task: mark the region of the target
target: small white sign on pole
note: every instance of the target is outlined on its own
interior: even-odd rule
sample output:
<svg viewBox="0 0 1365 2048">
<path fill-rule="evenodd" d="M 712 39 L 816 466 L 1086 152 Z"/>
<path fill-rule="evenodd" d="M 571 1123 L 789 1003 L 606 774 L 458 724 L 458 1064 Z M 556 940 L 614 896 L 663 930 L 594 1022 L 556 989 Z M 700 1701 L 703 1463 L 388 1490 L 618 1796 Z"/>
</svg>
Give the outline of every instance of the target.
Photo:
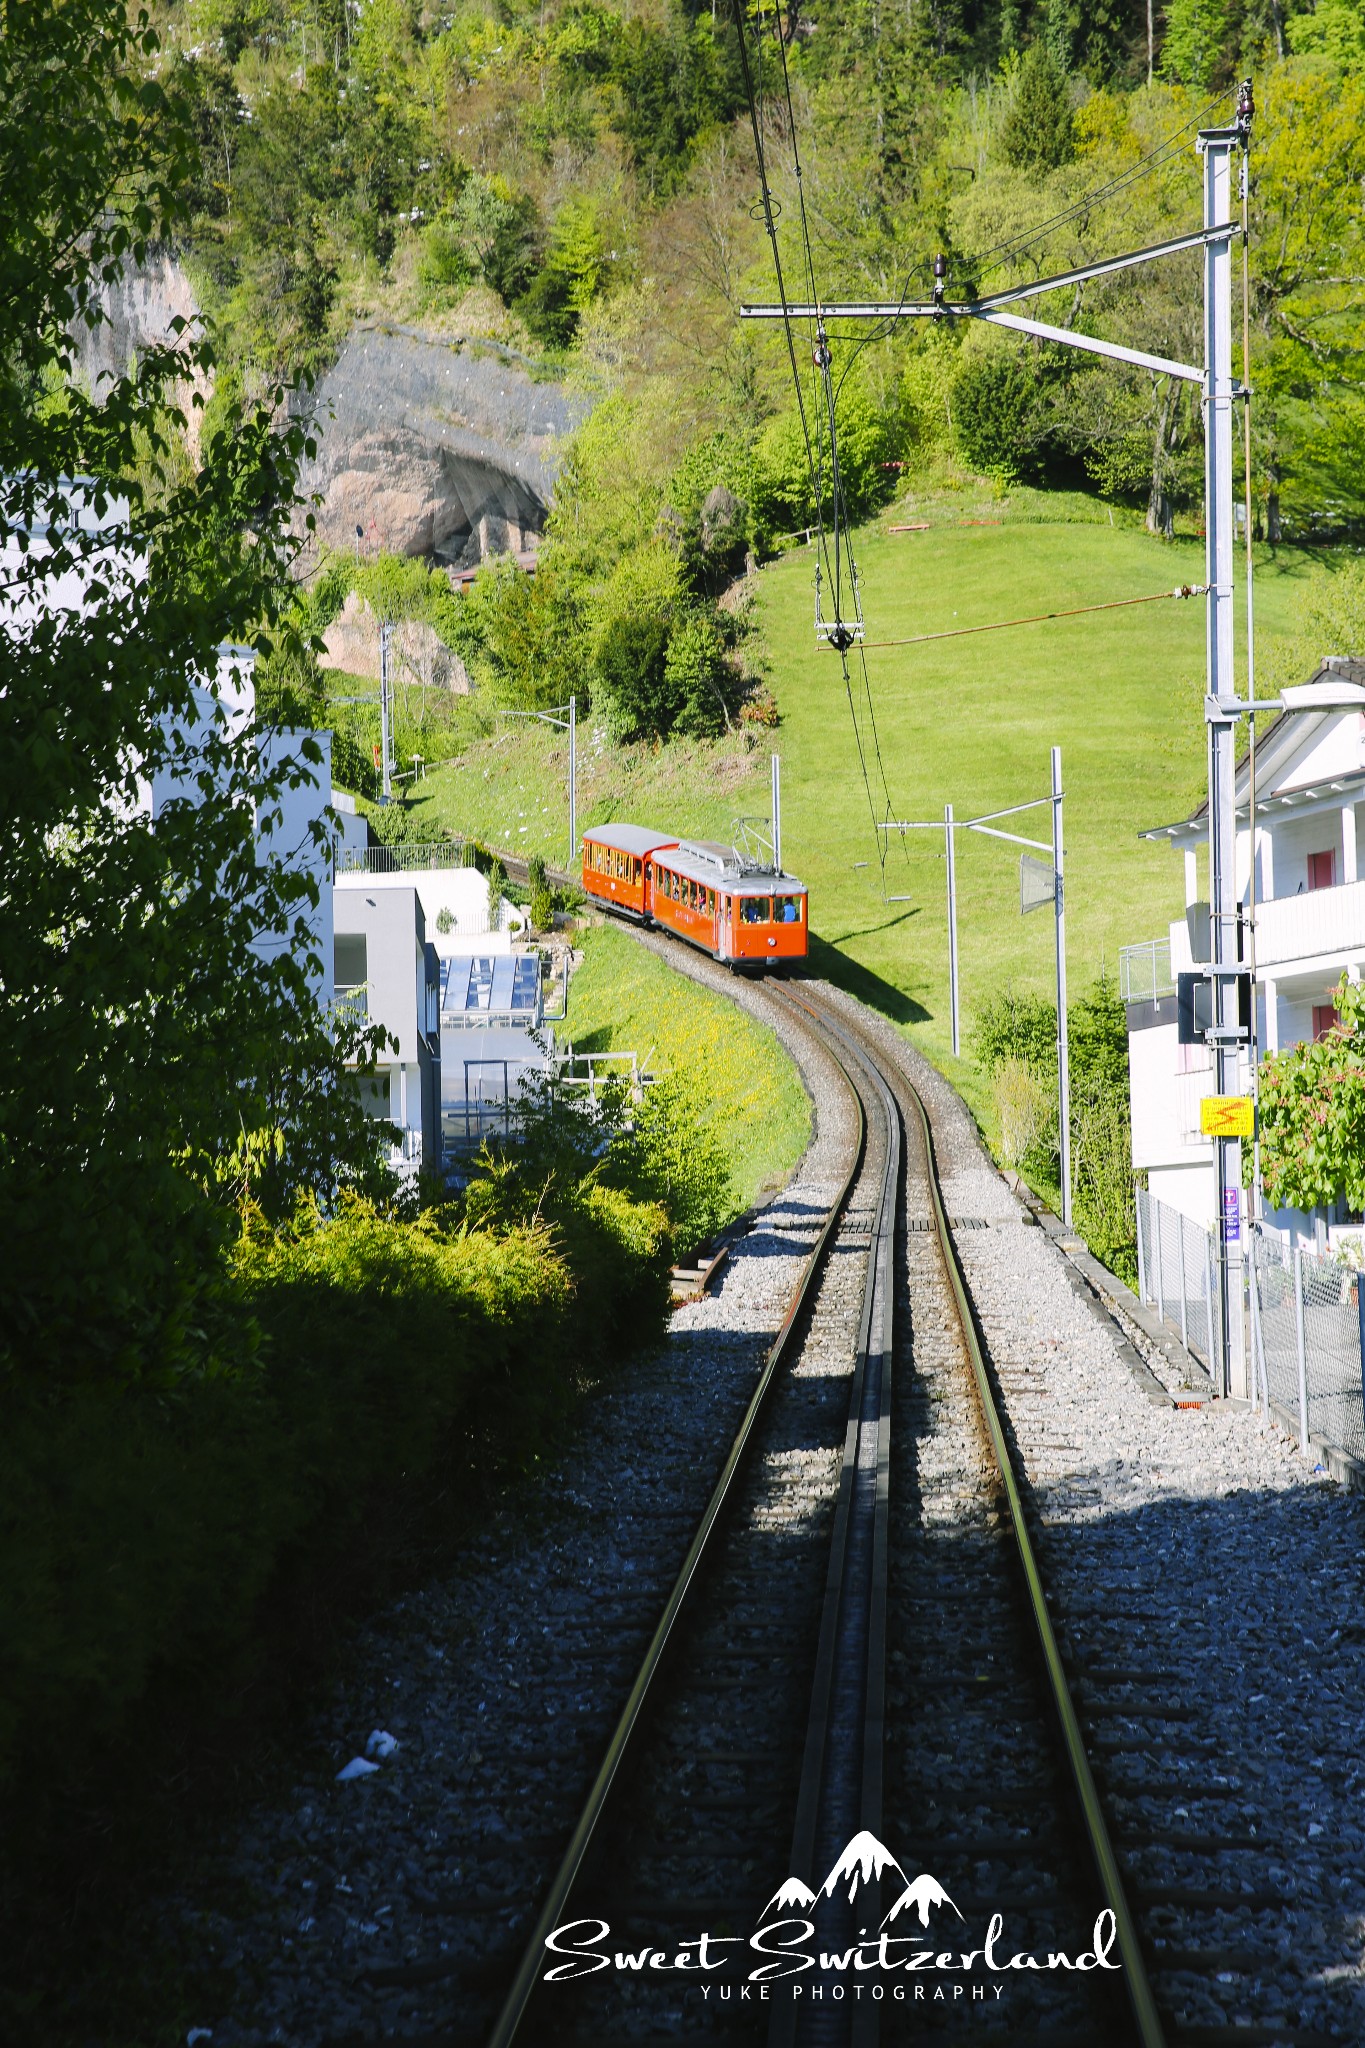
<svg viewBox="0 0 1365 2048">
<path fill-rule="evenodd" d="M 1040 860 L 1027 853 L 1020 855 L 1020 911 L 1022 916 L 1042 907 L 1055 907 L 1056 895 L 1056 875 L 1052 862 Z"/>
</svg>

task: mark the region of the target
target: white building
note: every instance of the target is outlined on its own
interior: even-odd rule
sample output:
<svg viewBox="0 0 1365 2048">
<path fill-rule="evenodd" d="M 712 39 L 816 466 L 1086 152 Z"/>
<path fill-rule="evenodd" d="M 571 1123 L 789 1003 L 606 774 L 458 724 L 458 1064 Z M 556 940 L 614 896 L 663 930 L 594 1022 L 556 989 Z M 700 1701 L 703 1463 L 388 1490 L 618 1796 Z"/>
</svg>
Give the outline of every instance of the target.
<svg viewBox="0 0 1365 2048">
<path fill-rule="evenodd" d="M 1359 851 L 1365 808 L 1365 713 L 1325 709 L 1281 716 L 1258 739 L 1255 835 L 1257 1032 L 1262 1056 L 1323 1036 L 1334 1023 L 1333 994 L 1343 974 L 1357 982 L 1365 965 L 1365 876 Z M 1195 967 L 1189 924 L 1202 922 L 1197 910 L 1192 920 L 1176 920 L 1161 938 L 1121 949 L 1119 979 L 1128 1010 L 1133 1167 L 1146 1170 L 1151 1194 L 1206 1227 L 1213 1223 L 1215 1203 L 1212 1144 L 1200 1134 L 1200 1100 L 1215 1091 L 1212 1055 L 1201 1045 L 1178 1045 L 1176 976 Z M 1207 806 L 1188 819 L 1142 833 L 1183 853 L 1187 907 L 1207 902 Z M 1326 1241 L 1350 1222 L 1343 1210 L 1305 1216 L 1293 1211 L 1266 1216 L 1266 1227 L 1293 1239 Z M 1237 768 L 1237 891 L 1244 905 L 1250 895 L 1249 762 L 1244 755 Z M 1328 657 L 1312 680 L 1365 683 L 1365 659 Z M 1244 1059 L 1240 1087 L 1250 1088 L 1249 1070 Z"/>
<path fill-rule="evenodd" d="M 331 891 L 336 1002 L 355 1008 L 369 1023 L 384 1026 L 392 1043 L 378 1057 L 374 1073 L 357 1078 L 369 1114 L 395 1126 L 394 1165 L 438 1169 L 441 1157 L 440 1112 L 440 965 L 429 939 L 423 905 L 414 888 L 385 885 Z"/>
<path fill-rule="evenodd" d="M 337 890 L 394 886 L 416 889 L 422 898 L 430 938 L 443 960 L 459 954 L 508 954 L 527 923 L 524 914 L 505 897 L 501 897 L 495 913 L 490 906 L 487 877 L 476 868 L 464 866 L 462 845 L 416 843 L 404 846 L 367 846 L 362 824 L 362 836 L 337 848 L 336 883 Z"/>
</svg>

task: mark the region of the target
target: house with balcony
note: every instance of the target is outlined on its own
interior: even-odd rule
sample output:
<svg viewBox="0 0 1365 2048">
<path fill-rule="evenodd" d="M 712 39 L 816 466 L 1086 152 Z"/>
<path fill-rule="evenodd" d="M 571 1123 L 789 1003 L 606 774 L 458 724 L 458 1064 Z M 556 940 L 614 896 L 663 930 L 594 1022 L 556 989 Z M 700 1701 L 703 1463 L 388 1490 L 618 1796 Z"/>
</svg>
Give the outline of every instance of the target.
<svg viewBox="0 0 1365 2048">
<path fill-rule="evenodd" d="M 1236 772 L 1237 839 L 1236 886 L 1240 902 L 1250 908 L 1254 859 L 1256 1036 L 1261 1057 L 1325 1035 L 1335 1022 L 1333 995 L 1343 975 L 1358 981 L 1365 966 L 1365 879 L 1360 850 L 1365 818 L 1365 713 L 1336 709 L 1283 714 L 1262 730 L 1257 747 L 1253 847 L 1249 758 L 1243 755 Z M 1159 937 L 1120 949 L 1120 989 L 1127 1006 L 1132 1104 L 1133 1168 L 1146 1171 L 1151 1194 L 1206 1228 L 1214 1221 L 1215 1194 L 1212 1143 L 1200 1134 L 1200 1101 L 1215 1091 L 1212 1055 L 1205 1046 L 1178 1044 L 1176 976 L 1195 967 L 1208 896 L 1208 817 L 1206 804 L 1185 820 L 1147 829 L 1141 836 L 1182 854 L 1187 913 Z M 1266 1215 L 1266 1227 L 1288 1240 L 1326 1246 L 1335 1232 L 1361 1229 L 1341 1209 L 1308 1215 L 1287 1211 Z M 1365 683 L 1365 658 L 1327 657 L 1311 680 Z M 1239 1087 L 1250 1088 L 1249 1054 L 1243 1054 Z"/>
</svg>

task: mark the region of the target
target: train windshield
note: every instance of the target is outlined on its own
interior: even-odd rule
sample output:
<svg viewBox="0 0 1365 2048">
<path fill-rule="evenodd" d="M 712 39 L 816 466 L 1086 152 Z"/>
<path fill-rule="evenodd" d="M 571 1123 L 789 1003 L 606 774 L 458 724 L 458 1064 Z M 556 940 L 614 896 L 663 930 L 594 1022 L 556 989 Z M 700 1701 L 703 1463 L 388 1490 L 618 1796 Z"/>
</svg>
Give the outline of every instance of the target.
<svg viewBox="0 0 1365 2048">
<path fill-rule="evenodd" d="M 771 922 L 771 899 L 767 897 L 753 897 L 747 896 L 742 899 L 741 919 L 745 924 L 756 924 Z"/>
<path fill-rule="evenodd" d="M 780 924 L 795 924 L 801 922 L 801 898 L 797 896 L 779 896 L 774 899 L 774 921 Z"/>
</svg>

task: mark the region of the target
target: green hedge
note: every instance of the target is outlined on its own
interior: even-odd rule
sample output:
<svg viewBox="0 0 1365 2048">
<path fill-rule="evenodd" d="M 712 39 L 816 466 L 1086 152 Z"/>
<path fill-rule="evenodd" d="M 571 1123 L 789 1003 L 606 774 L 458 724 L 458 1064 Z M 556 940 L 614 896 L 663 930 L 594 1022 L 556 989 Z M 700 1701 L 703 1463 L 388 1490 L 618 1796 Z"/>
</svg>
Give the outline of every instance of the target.
<svg viewBox="0 0 1365 2048">
<path fill-rule="evenodd" d="M 11 1407 L 0 1441 L 0 1787 L 24 1786 L 48 1773 L 77 1784 L 84 1759 L 132 1731 L 139 1703 L 157 1680 L 190 1694 L 201 1680 L 222 1685 L 251 1636 L 266 1592 L 346 1541 L 379 1494 L 442 1469 L 503 1468 L 546 1447 L 588 1373 L 663 1329 L 672 1243 L 663 1210 L 592 1185 L 564 1199 L 550 1222 L 515 1223 L 498 1232 L 468 1228 L 448 1211 L 400 1222 L 353 1201 L 334 1219 L 282 1238 L 249 1234 L 235 1255 L 235 1288 L 262 1333 L 253 1358 L 239 1373 L 185 1382 L 171 1392 L 94 1384 Z"/>
</svg>

